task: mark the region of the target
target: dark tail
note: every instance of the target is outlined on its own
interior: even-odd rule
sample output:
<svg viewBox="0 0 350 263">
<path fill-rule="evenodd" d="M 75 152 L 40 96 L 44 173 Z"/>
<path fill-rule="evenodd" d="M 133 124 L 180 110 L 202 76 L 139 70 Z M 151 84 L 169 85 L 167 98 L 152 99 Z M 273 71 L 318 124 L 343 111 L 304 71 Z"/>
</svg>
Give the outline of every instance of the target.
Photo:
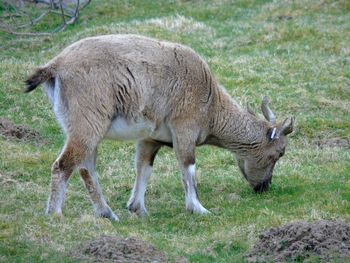
<svg viewBox="0 0 350 263">
<path fill-rule="evenodd" d="M 25 91 L 26 93 L 30 92 L 36 88 L 41 84 L 54 77 L 52 71 L 49 67 L 45 67 L 43 68 L 39 68 L 29 77 L 25 80 L 26 88 L 25 86 Z"/>
</svg>

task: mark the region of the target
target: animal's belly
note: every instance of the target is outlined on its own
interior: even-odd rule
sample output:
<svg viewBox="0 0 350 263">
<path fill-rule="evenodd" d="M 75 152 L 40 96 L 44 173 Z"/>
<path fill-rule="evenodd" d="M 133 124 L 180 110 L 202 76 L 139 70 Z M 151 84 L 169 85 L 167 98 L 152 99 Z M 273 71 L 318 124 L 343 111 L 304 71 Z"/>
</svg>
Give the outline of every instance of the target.
<svg viewBox="0 0 350 263">
<path fill-rule="evenodd" d="M 114 119 L 110 128 L 106 134 L 105 138 L 125 141 L 129 140 L 150 139 L 162 141 L 167 142 L 172 142 L 170 130 L 163 124 L 157 127 L 152 123 L 146 120 L 141 120 L 136 122 L 132 121 L 127 121 L 125 118 L 119 117 Z"/>
</svg>

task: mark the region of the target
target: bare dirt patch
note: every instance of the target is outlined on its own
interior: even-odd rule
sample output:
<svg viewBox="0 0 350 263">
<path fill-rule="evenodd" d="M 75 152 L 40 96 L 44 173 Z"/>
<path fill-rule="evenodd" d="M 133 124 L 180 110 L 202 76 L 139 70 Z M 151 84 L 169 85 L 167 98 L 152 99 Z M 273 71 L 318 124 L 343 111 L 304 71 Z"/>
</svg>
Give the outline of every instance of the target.
<svg viewBox="0 0 350 263">
<path fill-rule="evenodd" d="M 35 130 L 25 126 L 15 124 L 5 119 L 1 118 L 0 119 L 0 136 L 5 137 L 3 138 L 8 139 L 26 141 L 33 141 L 38 143 L 43 142 L 43 139 L 41 135 L 36 131 Z"/>
<path fill-rule="evenodd" d="M 71 253 L 71 256 L 75 259 L 81 260 L 85 262 L 115 262 L 122 263 L 127 262 L 131 263 L 148 262 L 156 263 L 157 262 L 167 262 L 165 255 L 161 252 L 157 250 L 151 245 L 143 241 L 133 238 L 122 239 L 122 238 L 115 236 L 102 236 L 98 238 L 87 242 L 82 244 Z"/>
<path fill-rule="evenodd" d="M 305 222 L 298 222 L 285 225 L 277 228 L 273 228 L 262 233 L 259 237 L 260 239 L 247 256 L 248 262 L 292 262 L 290 261 L 306 262 L 313 259 L 317 259 L 317 262 L 330 262 L 337 259 L 337 262 L 349 262 L 350 258 L 350 226 L 346 224 L 336 221 L 330 221 L 322 220 L 313 223 Z"/>
<path fill-rule="evenodd" d="M 316 145 L 320 147 L 320 148 L 331 147 L 337 147 L 341 148 L 350 149 L 350 139 L 342 138 L 328 138 L 330 139 L 325 139 L 315 140 L 314 143 Z"/>
</svg>

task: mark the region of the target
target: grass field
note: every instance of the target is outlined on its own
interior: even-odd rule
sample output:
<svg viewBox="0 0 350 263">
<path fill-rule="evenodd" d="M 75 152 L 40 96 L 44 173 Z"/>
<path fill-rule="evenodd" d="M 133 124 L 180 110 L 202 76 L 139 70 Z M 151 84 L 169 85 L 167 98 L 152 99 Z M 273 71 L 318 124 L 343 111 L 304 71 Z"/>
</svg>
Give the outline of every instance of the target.
<svg viewBox="0 0 350 263">
<path fill-rule="evenodd" d="M 132 236 L 149 242 L 172 258 L 183 256 L 191 262 L 244 262 L 246 253 L 258 239 L 259 233 L 265 229 L 300 220 L 337 219 L 350 223 L 350 150 L 342 148 L 320 148 L 314 145 L 314 140 L 334 138 L 350 138 L 350 2 L 346 0 L 332 1 L 324 0 L 266 1 L 260 0 L 220 1 L 120 1 L 93 1 L 82 13 L 79 22 L 65 31 L 49 37 L 31 38 L 0 34 L 0 117 L 35 128 L 45 138 L 43 143 L 24 142 L 0 139 L 0 262 L 74 262 L 66 255 L 81 242 L 105 234 L 127 237 Z M 84 37 L 112 33 L 135 33 L 189 45 L 205 59 L 219 82 L 244 106 L 248 101 L 258 113 L 262 95 L 268 95 L 272 101 L 271 106 L 281 120 L 290 115 L 296 116 L 296 126 L 285 155 L 276 166 L 271 191 L 255 195 L 238 171 L 232 153 L 208 146 L 197 148 L 197 158 L 199 193 L 202 204 L 213 213 L 207 216 L 191 215 L 185 211 L 183 190 L 175 156 L 171 149 L 163 148 L 155 161 L 155 167 L 146 196 L 149 217 L 142 219 L 129 215 L 126 206 L 135 176 L 133 143 L 105 141 L 99 147 L 98 170 L 102 189 L 111 207 L 122 220 L 116 223 L 95 217 L 86 191 L 77 173 L 72 176 L 67 194 L 64 218 L 48 217 L 44 212 L 49 189 L 51 165 L 56 158 L 64 141 L 64 137 L 55 120 L 46 96 L 39 89 L 28 95 L 23 93 L 23 80 L 37 66 L 45 63 L 66 46 Z M 51 21 L 43 21 L 35 30 L 47 30 L 51 25 Z"/>
</svg>

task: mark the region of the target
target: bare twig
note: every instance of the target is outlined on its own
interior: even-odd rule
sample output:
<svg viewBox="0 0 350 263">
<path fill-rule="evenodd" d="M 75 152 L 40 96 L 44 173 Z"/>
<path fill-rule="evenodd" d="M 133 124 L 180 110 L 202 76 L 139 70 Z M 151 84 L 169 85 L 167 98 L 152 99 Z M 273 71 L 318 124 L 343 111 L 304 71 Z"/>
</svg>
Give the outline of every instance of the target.
<svg viewBox="0 0 350 263">
<path fill-rule="evenodd" d="M 62 4 L 62 0 L 60 0 L 60 6 L 61 12 L 63 23 L 52 32 L 60 32 L 65 30 L 68 25 L 73 24 L 77 21 L 79 8 L 79 4 L 80 4 L 79 0 L 77 0 L 77 2 L 74 14 L 68 21 L 65 20 L 63 8 Z"/>
<path fill-rule="evenodd" d="M 0 17 L 3 19 L 15 17 L 21 17 L 21 15 L 19 14 L 14 14 L 6 13 Z"/>
<path fill-rule="evenodd" d="M 6 3 L 11 9 L 15 11 L 15 14 L 7 15 L 7 17 L 13 20 L 14 17 L 21 17 L 26 16 L 30 21 L 27 23 L 11 26 L 9 23 L 4 25 L 0 25 L 0 30 L 5 32 L 9 34 L 17 35 L 30 36 L 47 36 L 53 33 L 60 32 L 66 29 L 70 25 L 75 23 L 78 19 L 79 15 L 79 11 L 86 7 L 92 0 L 83 1 L 77 0 L 75 7 L 73 9 L 67 6 L 67 4 L 62 0 L 37 0 L 36 3 L 43 3 L 49 5 L 49 9 L 45 11 L 35 18 L 32 17 L 25 9 L 22 4 L 20 7 L 15 6 L 11 0 L 7 0 Z M 37 24 L 44 18 L 49 14 L 60 15 L 62 21 L 61 25 L 56 28 L 51 32 L 40 33 L 30 32 L 19 32 L 15 29 L 22 29 L 33 26 Z M 59 11 L 55 10 L 59 9 Z"/>
<path fill-rule="evenodd" d="M 85 7 L 91 3 L 91 0 L 87 0 L 81 7 L 79 10 L 81 10 L 85 8 Z"/>
<path fill-rule="evenodd" d="M 77 0 L 76 8 L 74 14 L 75 17 L 78 17 L 80 2 L 80 0 Z"/>
<path fill-rule="evenodd" d="M 62 4 L 62 0 L 59 1 L 59 2 L 61 14 L 61 19 L 62 17 L 63 24 L 67 24 L 66 23 L 63 7 Z"/>
<path fill-rule="evenodd" d="M 29 27 L 27 26 L 32 26 L 38 23 L 39 22 L 47 15 L 52 11 L 49 10 L 45 12 L 40 15 L 36 18 L 31 20 L 30 23 L 24 24 L 17 26 L 16 27 L 17 29 L 22 28 Z"/>
</svg>

